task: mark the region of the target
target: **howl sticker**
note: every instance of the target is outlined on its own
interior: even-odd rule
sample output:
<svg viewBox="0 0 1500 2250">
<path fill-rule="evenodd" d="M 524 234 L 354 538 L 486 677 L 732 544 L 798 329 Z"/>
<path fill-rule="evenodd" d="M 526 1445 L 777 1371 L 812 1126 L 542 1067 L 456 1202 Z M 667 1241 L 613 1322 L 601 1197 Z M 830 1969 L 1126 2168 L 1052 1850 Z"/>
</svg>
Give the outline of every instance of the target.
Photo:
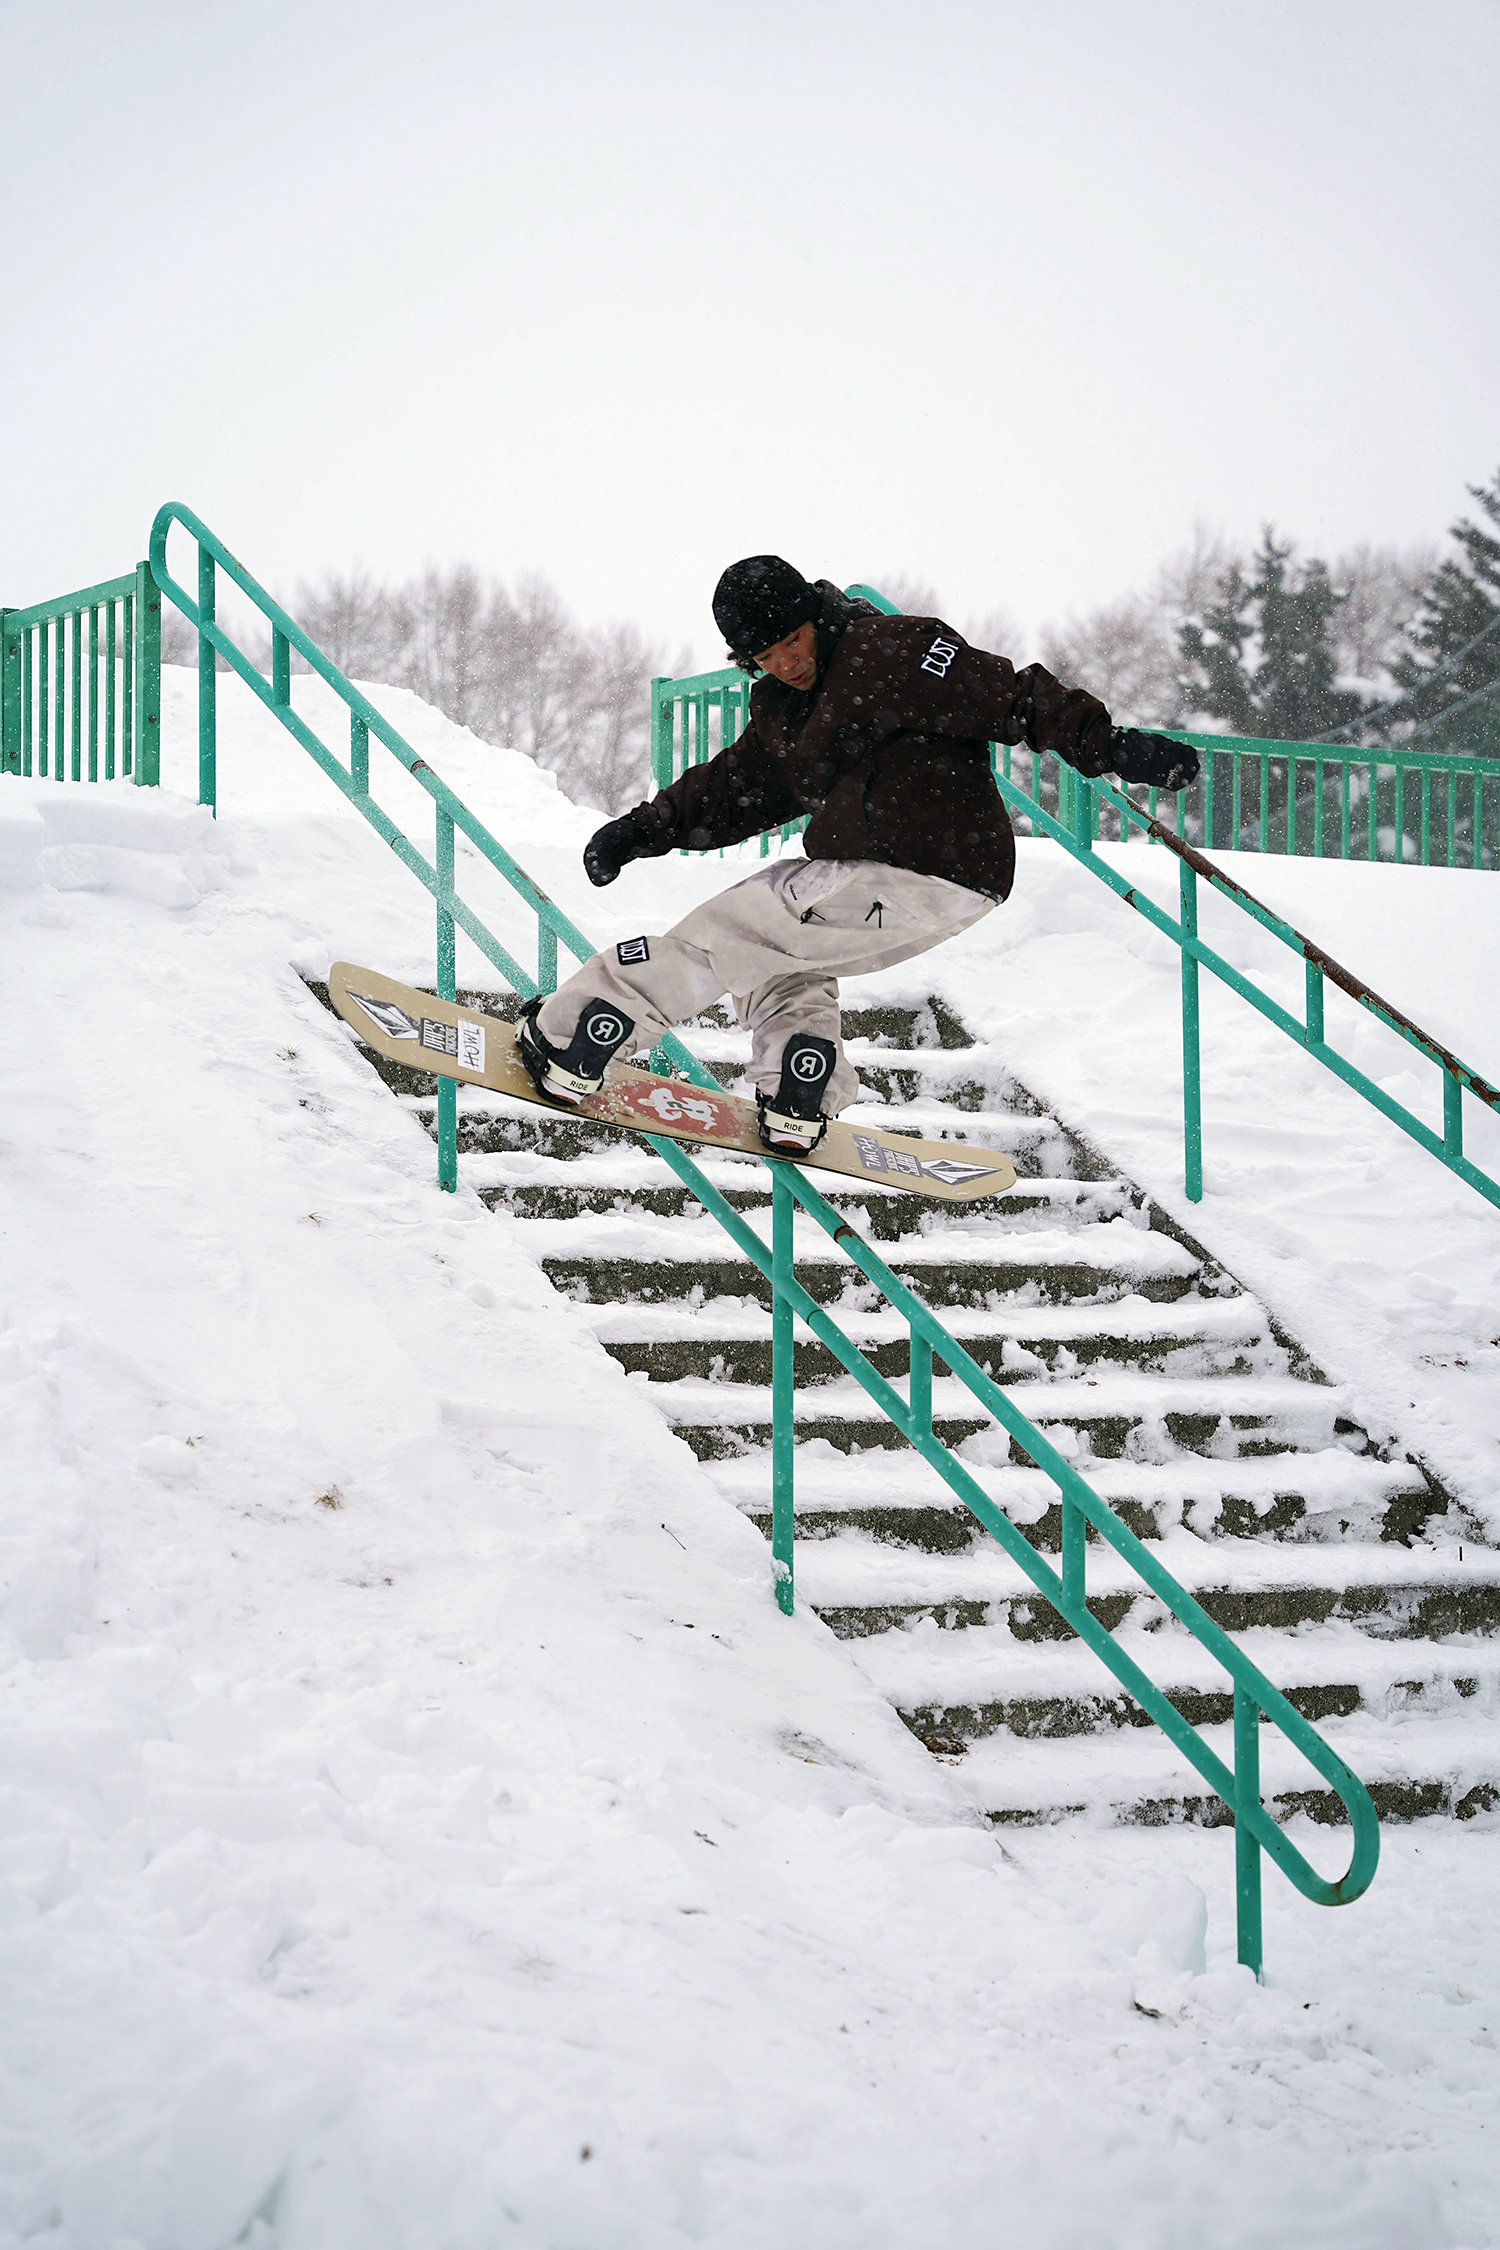
<svg viewBox="0 0 1500 2250">
<path fill-rule="evenodd" d="M 617 960 L 622 966 L 649 962 L 649 947 L 647 937 L 641 936 L 622 941 L 616 946 Z"/>
<path fill-rule="evenodd" d="M 887 1146 L 869 1136 L 856 1133 L 854 1139 L 862 1167 L 873 1173 L 889 1173 L 909 1176 L 920 1176 L 924 1168 L 920 1160 L 906 1151 Z"/>
<path fill-rule="evenodd" d="M 348 995 L 362 1008 L 385 1037 L 391 1040 L 419 1038 L 419 1024 L 407 1012 L 394 1002 L 352 993 Z"/>
</svg>

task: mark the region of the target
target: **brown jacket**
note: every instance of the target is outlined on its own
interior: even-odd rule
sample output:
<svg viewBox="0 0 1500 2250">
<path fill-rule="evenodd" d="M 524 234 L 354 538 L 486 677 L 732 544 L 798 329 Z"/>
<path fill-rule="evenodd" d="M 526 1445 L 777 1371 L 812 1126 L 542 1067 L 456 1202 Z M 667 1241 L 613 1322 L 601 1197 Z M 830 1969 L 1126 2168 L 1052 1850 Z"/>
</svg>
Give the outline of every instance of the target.
<svg viewBox="0 0 1500 2250">
<path fill-rule="evenodd" d="M 1069 690 L 1038 663 L 1017 671 L 1008 660 L 972 647 L 940 619 L 880 615 L 821 581 L 824 608 L 818 623 L 818 677 L 813 689 L 799 692 L 765 676 L 752 689 L 748 728 L 733 743 L 634 810 L 658 857 L 674 848 L 706 850 L 728 846 L 808 814 L 804 845 L 809 858 L 869 860 L 939 876 L 1003 900 L 1014 875 L 1014 833 L 989 767 L 989 743 L 1022 743 L 1055 753 L 1090 777 L 1107 771 L 1111 720 L 1103 704 L 1083 690 Z"/>
</svg>

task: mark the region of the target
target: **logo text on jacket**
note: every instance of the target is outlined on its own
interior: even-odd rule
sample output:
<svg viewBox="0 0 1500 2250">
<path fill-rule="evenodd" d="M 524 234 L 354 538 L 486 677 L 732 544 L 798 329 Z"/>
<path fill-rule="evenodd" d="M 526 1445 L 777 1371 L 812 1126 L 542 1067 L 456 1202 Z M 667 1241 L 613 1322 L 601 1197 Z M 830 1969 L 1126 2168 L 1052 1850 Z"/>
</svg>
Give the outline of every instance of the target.
<svg viewBox="0 0 1500 2250">
<path fill-rule="evenodd" d="M 920 666 L 921 670 L 939 677 L 944 677 L 957 653 L 957 645 L 938 636 L 933 642 Z"/>
</svg>

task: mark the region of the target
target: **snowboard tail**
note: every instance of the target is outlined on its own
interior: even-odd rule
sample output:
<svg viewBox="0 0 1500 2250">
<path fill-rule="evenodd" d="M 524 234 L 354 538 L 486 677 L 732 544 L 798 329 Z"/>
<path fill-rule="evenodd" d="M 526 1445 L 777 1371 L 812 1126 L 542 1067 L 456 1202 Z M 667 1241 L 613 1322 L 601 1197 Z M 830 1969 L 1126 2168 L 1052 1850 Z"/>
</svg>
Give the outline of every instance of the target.
<svg viewBox="0 0 1500 2250">
<path fill-rule="evenodd" d="M 927 1140 L 833 1120 L 818 1148 L 804 1156 L 773 1156 L 760 1143 L 754 1102 L 625 1064 L 610 1064 L 601 1091 L 575 1106 L 553 1103 L 540 1096 L 517 1051 L 514 1027 L 498 1018 L 435 997 L 369 969 L 340 962 L 329 973 L 332 1004 L 365 1043 L 384 1058 L 497 1092 L 555 1114 L 704 1147 L 712 1147 L 891 1186 L 946 1202 L 966 1202 L 1009 1190 L 1017 1175 L 1003 1153 L 960 1143 Z"/>
</svg>

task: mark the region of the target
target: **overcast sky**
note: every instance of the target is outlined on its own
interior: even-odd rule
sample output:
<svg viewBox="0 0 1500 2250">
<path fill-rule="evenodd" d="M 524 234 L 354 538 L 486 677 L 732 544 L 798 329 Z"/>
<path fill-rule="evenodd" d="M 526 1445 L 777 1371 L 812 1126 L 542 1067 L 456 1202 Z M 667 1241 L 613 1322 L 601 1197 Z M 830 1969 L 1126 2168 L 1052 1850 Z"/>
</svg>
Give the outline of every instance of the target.
<svg viewBox="0 0 1500 2250">
<path fill-rule="evenodd" d="M 383 576 L 466 559 L 504 578 L 541 568 L 586 622 L 631 616 L 666 643 L 721 661 L 707 602 L 724 562 L 766 548 L 843 582 L 901 571 L 932 583 L 955 622 L 1000 607 L 1034 630 L 1146 582 L 1199 522 L 1249 541 L 1268 517 L 1313 547 L 1437 538 L 1500 459 L 1498 0 L 1192 0 L 545 0 L 196 1 L 3 0 L 0 601 L 24 604 L 129 566 L 162 499 L 189 502 L 273 589 L 357 563 Z"/>
</svg>

